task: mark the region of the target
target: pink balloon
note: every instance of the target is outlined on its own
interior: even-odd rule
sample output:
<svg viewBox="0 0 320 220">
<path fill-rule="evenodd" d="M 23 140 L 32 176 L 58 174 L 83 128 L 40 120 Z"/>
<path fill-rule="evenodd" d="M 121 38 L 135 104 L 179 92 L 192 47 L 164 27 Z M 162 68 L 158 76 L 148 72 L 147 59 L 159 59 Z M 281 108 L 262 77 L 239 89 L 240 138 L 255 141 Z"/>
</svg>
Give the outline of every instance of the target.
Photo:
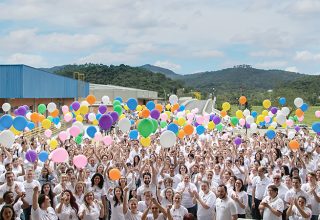
<svg viewBox="0 0 320 220">
<path fill-rule="evenodd" d="M 75 137 L 79 135 L 80 133 L 80 128 L 76 126 L 72 126 L 70 129 L 70 131 L 69 131 L 72 136 Z"/>
<path fill-rule="evenodd" d="M 192 119 L 188 119 L 187 124 L 192 124 L 193 120 Z"/>
<path fill-rule="evenodd" d="M 202 124 L 204 123 L 204 117 L 200 116 L 196 117 L 196 122 L 201 125 Z"/>
<path fill-rule="evenodd" d="M 100 132 L 96 132 L 94 136 L 94 140 L 97 141 L 102 141 L 102 137 L 103 138 L 101 133 Z"/>
<path fill-rule="evenodd" d="M 68 135 L 66 131 L 61 131 L 58 136 L 61 141 L 64 142 L 67 138 Z"/>
<path fill-rule="evenodd" d="M 72 118 L 72 115 L 68 113 L 64 115 L 64 119 L 66 122 L 70 122 Z"/>
<path fill-rule="evenodd" d="M 166 121 L 168 119 L 168 115 L 166 113 L 162 113 L 160 116 L 160 118 L 162 121 Z"/>
<path fill-rule="evenodd" d="M 294 123 L 293 121 L 289 119 L 290 120 L 286 120 L 286 122 L 287 126 L 292 127 Z"/>
<path fill-rule="evenodd" d="M 239 124 L 242 126 L 244 126 L 246 122 L 245 119 L 241 118 L 240 120 L 239 118 Z"/>
<path fill-rule="evenodd" d="M 210 115 L 206 113 L 204 116 L 205 121 L 209 121 L 210 119 Z"/>
<path fill-rule="evenodd" d="M 79 169 L 84 168 L 87 164 L 87 157 L 83 155 L 78 155 L 74 157 L 73 160 L 73 164 Z"/>
<path fill-rule="evenodd" d="M 103 139 L 104 144 L 107 145 L 111 145 L 113 142 L 112 138 L 109 136 L 105 136 Z"/>
<path fill-rule="evenodd" d="M 52 153 L 52 161 L 56 163 L 61 163 L 67 161 L 69 156 L 67 151 L 63 148 L 59 148 L 55 149 Z"/>
<path fill-rule="evenodd" d="M 297 119 L 299 120 L 297 121 L 302 122 L 304 119 L 304 115 L 303 115 Z"/>
<path fill-rule="evenodd" d="M 192 113 L 188 113 L 187 116 L 188 121 L 189 120 L 193 120 L 194 116 L 194 114 Z"/>
<path fill-rule="evenodd" d="M 266 123 L 269 123 L 271 120 L 270 116 L 265 116 L 264 120 L 265 120 Z"/>
<path fill-rule="evenodd" d="M 319 118 L 320 118 L 320 111 L 316 111 L 315 114 L 316 117 Z"/>
<path fill-rule="evenodd" d="M 46 129 L 44 133 L 47 138 L 50 138 L 52 134 L 52 131 L 49 129 L 47 129 L 47 131 Z"/>
<path fill-rule="evenodd" d="M 69 110 L 68 106 L 64 105 L 63 107 L 62 105 L 62 111 L 65 115 Z"/>
<path fill-rule="evenodd" d="M 222 139 L 224 140 L 227 140 L 228 138 L 228 134 L 226 133 L 222 135 Z"/>
</svg>

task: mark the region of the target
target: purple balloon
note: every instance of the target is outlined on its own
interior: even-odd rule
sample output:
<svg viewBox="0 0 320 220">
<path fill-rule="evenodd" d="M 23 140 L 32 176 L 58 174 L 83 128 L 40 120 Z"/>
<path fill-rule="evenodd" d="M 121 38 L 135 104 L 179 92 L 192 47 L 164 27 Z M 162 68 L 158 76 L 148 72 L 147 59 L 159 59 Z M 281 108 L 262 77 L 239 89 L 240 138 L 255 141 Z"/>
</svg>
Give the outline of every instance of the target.
<svg viewBox="0 0 320 220">
<path fill-rule="evenodd" d="M 34 163 L 37 158 L 37 153 L 33 150 L 28 150 L 26 153 L 25 157 L 26 159 L 27 160 L 32 163 Z"/>
<path fill-rule="evenodd" d="M 110 115 L 112 118 L 114 123 L 118 120 L 119 116 L 117 112 L 111 112 Z"/>
<path fill-rule="evenodd" d="M 242 139 L 238 137 L 237 136 L 234 140 L 234 142 L 236 145 L 240 145 L 242 143 Z"/>
<path fill-rule="evenodd" d="M 278 109 L 276 107 L 272 107 L 271 110 L 272 113 L 275 114 L 277 113 Z"/>
<path fill-rule="evenodd" d="M 109 130 L 107 129 L 111 128 L 112 124 L 113 124 L 113 120 L 111 116 L 112 115 L 110 115 L 106 114 L 108 115 L 102 115 L 99 120 L 99 125 L 102 130 Z"/>
<path fill-rule="evenodd" d="M 248 130 L 250 128 L 250 124 L 248 123 L 246 123 L 245 126 Z"/>
<path fill-rule="evenodd" d="M 26 109 L 27 112 L 29 110 L 29 106 L 25 105 L 22 106 Z"/>
<path fill-rule="evenodd" d="M 89 120 L 88 115 L 90 114 L 86 113 L 88 114 L 85 114 L 85 119 L 88 120 Z"/>
<path fill-rule="evenodd" d="M 76 111 L 80 108 L 80 103 L 76 101 L 71 104 L 73 105 L 71 105 L 73 110 Z"/>
<path fill-rule="evenodd" d="M 18 109 L 18 111 L 19 115 L 24 116 L 26 114 L 26 110 L 24 106 L 20 106 Z"/>
<path fill-rule="evenodd" d="M 197 122 L 194 123 L 194 124 L 196 128 L 199 124 Z"/>
<path fill-rule="evenodd" d="M 299 126 L 295 126 L 296 133 L 297 132 L 301 131 L 300 130 L 300 127 Z"/>
<path fill-rule="evenodd" d="M 14 112 L 15 115 L 20 115 L 18 109 L 15 109 Z"/>
<path fill-rule="evenodd" d="M 72 120 L 72 124 L 73 123 L 77 121 L 74 117 Z"/>
<path fill-rule="evenodd" d="M 100 105 L 98 109 L 101 114 L 103 114 L 107 111 L 107 107 L 103 105 Z"/>
<path fill-rule="evenodd" d="M 320 132 L 317 132 L 317 135 L 320 136 Z"/>
<path fill-rule="evenodd" d="M 156 119 L 156 120 L 160 117 L 160 113 L 157 109 L 153 109 L 150 113 L 151 118 Z"/>
<path fill-rule="evenodd" d="M 221 121 L 220 117 L 218 116 L 214 116 L 213 119 L 213 121 L 216 125 L 220 123 Z"/>
</svg>

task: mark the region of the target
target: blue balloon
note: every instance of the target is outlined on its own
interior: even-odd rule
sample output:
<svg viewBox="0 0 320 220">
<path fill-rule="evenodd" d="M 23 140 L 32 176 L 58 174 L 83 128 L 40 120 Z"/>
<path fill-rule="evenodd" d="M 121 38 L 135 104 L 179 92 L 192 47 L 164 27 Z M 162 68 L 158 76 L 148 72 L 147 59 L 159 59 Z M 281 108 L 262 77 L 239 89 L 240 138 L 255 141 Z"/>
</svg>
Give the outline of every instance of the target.
<svg viewBox="0 0 320 220">
<path fill-rule="evenodd" d="M 97 131 L 96 127 L 92 126 L 89 126 L 86 131 L 88 135 L 90 138 L 94 138 L 95 134 Z"/>
<path fill-rule="evenodd" d="M 320 132 L 320 122 L 316 122 L 312 124 L 312 127 L 313 131 L 317 132 L 316 133 Z"/>
<path fill-rule="evenodd" d="M 271 130 L 269 130 L 266 132 L 266 136 L 270 139 L 271 139 L 275 138 L 276 134 L 275 131 Z"/>
<path fill-rule="evenodd" d="M 0 124 L 3 128 L 7 128 L 8 129 L 12 126 L 13 122 L 13 120 L 11 116 L 7 114 L 5 115 L 3 115 L 0 119 Z"/>
<path fill-rule="evenodd" d="M 98 113 L 97 115 L 96 113 L 96 119 L 99 120 L 101 118 L 102 114 Z"/>
<path fill-rule="evenodd" d="M 304 103 L 303 104 L 300 108 L 303 112 L 306 112 L 308 109 L 308 104 Z"/>
<path fill-rule="evenodd" d="M 131 110 L 135 110 L 138 104 L 137 100 L 133 98 L 129 98 L 131 99 L 128 99 L 127 104 L 128 108 Z"/>
<path fill-rule="evenodd" d="M 252 111 L 251 114 L 255 119 L 257 116 L 257 112 L 256 111 Z"/>
<path fill-rule="evenodd" d="M 135 122 L 132 118 L 130 121 L 132 126 L 133 124 L 134 126 Z"/>
<path fill-rule="evenodd" d="M 138 131 L 136 130 L 131 130 L 129 134 L 129 138 L 132 140 L 137 140 L 138 138 Z"/>
<path fill-rule="evenodd" d="M 21 116 L 16 116 L 18 117 L 14 118 L 13 123 L 14 128 L 19 131 L 23 131 L 26 127 L 28 123 L 25 117 Z"/>
<path fill-rule="evenodd" d="M 175 133 L 178 133 L 179 129 L 178 125 L 177 125 L 173 123 L 172 123 L 168 125 L 167 130 L 169 130 Z"/>
<path fill-rule="evenodd" d="M 118 100 L 121 104 L 123 101 L 121 97 L 117 97 L 113 100 Z"/>
<path fill-rule="evenodd" d="M 41 151 L 38 156 L 38 157 L 41 162 L 45 162 L 48 158 L 49 155 L 48 154 L 46 151 Z"/>
<path fill-rule="evenodd" d="M 35 124 L 33 122 L 29 122 L 27 125 L 27 127 L 31 130 L 35 128 Z"/>
<path fill-rule="evenodd" d="M 0 123 L 0 131 L 6 130 L 5 129 Z"/>
<path fill-rule="evenodd" d="M 179 111 L 184 111 L 185 110 L 185 106 L 183 105 L 182 104 L 179 108 Z"/>
<path fill-rule="evenodd" d="M 280 99 L 279 97 L 279 104 L 281 105 L 285 105 L 286 103 L 286 98 L 285 97 L 281 97 Z"/>
<path fill-rule="evenodd" d="M 203 134 L 205 130 L 204 126 L 200 125 L 196 127 L 196 131 L 198 135 L 199 135 Z"/>
<path fill-rule="evenodd" d="M 56 125 L 58 125 L 60 121 L 60 118 L 59 117 L 55 117 L 54 119 L 53 117 L 53 123 Z"/>
<path fill-rule="evenodd" d="M 155 107 L 155 103 L 152 101 L 148 101 L 150 102 L 147 102 L 146 106 L 150 111 L 154 109 Z"/>
</svg>

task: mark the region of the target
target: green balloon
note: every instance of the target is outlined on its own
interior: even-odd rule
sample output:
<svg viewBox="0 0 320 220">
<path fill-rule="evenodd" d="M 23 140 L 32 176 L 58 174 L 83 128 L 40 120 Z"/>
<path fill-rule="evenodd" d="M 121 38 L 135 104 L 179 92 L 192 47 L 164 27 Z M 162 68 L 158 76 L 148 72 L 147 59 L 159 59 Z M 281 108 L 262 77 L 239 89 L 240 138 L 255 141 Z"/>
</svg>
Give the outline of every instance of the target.
<svg viewBox="0 0 320 220">
<path fill-rule="evenodd" d="M 46 106 L 44 104 L 40 104 L 39 106 L 38 104 L 38 112 L 42 114 L 44 114 L 46 110 Z"/>
<path fill-rule="evenodd" d="M 82 142 L 82 136 L 78 135 L 75 139 L 75 141 L 77 144 L 81 144 Z"/>
<path fill-rule="evenodd" d="M 122 113 L 122 109 L 121 105 L 118 105 L 114 106 L 114 111 L 118 113 L 119 117 Z M 117 101 L 117 100 L 116 99 L 116 101 Z"/>
<path fill-rule="evenodd" d="M 231 120 L 232 125 L 234 125 L 234 126 L 238 124 L 239 122 L 238 118 L 236 117 L 232 117 Z"/>
<path fill-rule="evenodd" d="M 144 119 L 140 121 L 138 125 L 138 130 L 141 136 L 145 137 L 145 138 L 149 136 L 150 136 L 150 135 L 153 131 L 154 127 L 153 122 L 149 119 Z"/>
<path fill-rule="evenodd" d="M 158 121 L 154 119 L 151 120 L 153 124 L 153 132 L 154 134 L 157 130 L 158 126 Z"/>
<path fill-rule="evenodd" d="M 120 105 L 121 107 L 121 102 L 118 100 L 114 100 L 113 103 L 113 107 L 118 106 Z"/>
<path fill-rule="evenodd" d="M 52 122 L 53 121 L 53 117 L 52 116 L 48 116 L 47 119 L 48 119 Z"/>
<path fill-rule="evenodd" d="M 298 121 L 298 117 L 295 115 L 293 118 L 293 119 L 296 123 Z"/>
<path fill-rule="evenodd" d="M 220 124 L 216 125 L 216 129 L 221 132 L 223 130 L 223 126 L 220 122 Z"/>
<path fill-rule="evenodd" d="M 167 126 L 167 122 L 165 121 L 161 121 L 160 123 L 160 127 L 163 128 Z"/>
</svg>

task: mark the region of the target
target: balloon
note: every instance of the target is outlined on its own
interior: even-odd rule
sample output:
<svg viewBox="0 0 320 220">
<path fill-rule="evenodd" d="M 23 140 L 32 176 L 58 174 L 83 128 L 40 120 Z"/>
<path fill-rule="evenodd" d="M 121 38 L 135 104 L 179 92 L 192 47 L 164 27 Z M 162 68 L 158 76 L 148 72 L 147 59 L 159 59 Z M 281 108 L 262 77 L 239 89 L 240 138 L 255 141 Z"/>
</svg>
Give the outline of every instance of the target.
<svg viewBox="0 0 320 220">
<path fill-rule="evenodd" d="M 183 139 L 185 135 L 185 134 L 184 130 L 179 130 L 178 135 L 177 136 L 181 139 Z"/>
<path fill-rule="evenodd" d="M 110 100 L 108 96 L 103 96 L 102 99 L 103 104 L 105 104 L 105 105 L 109 103 Z"/>
<path fill-rule="evenodd" d="M 179 126 L 183 126 L 185 124 L 186 120 L 185 118 L 181 117 L 178 119 L 178 124 Z"/>
<path fill-rule="evenodd" d="M 216 125 L 216 129 L 220 132 L 223 130 L 223 126 L 220 122 L 220 124 Z"/>
<path fill-rule="evenodd" d="M 215 123 L 212 121 L 210 121 L 207 126 L 209 130 L 213 130 L 215 127 Z"/>
<path fill-rule="evenodd" d="M 303 99 L 301 98 L 295 98 L 294 101 L 294 105 L 298 108 L 300 108 L 303 104 Z"/>
<path fill-rule="evenodd" d="M 61 163 L 67 161 L 69 156 L 68 157 L 68 152 L 63 148 L 59 148 L 55 149 L 52 153 L 52 158 L 51 158 L 53 162 L 57 163 Z"/>
<path fill-rule="evenodd" d="M 53 112 L 56 108 L 56 104 L 52 102 L 51 102 L 47 105 L 47 109 L 49 113 Z"/>
<path fill-rule="evenodd" d="M 63 107 L 62 105 L 62 111 L 64 114 L 68 112 L 69 110 L 68 106 L 64 105 Z"/>
<path fill-rule="evenodd" d="M 94 126 L 89 126 L 86 131 L 87 135 L 91 138 L 94 138 L 95 134 L 97 131 L 96 127 Z"/>
<path fill-rule="evenodd" d="M 24 106 L 20 106 L 18 109 L 18 111 L 19 115 L 24 116 L 26 115 L 26 111 L 27 111 L 25 107 Z"/>
<path fill-rule="evenodd" d="M 229 104 L 231 103 L 225 102 L 222 104 L 222 108 L 225 112 L 226 111 L 230 110 L 231 105 Z"/>
<path fill-rule="evenodd" d="M 247 98 L 245 96 L 241 96 L 239 99 L 239 103 L 242 105 L 243 105 L 247 102 Z"/>
<path fill-rule="evenodd" d="M 79 110 L 81 114 L 86 115 L 84 114 L 88 113 L 89 109 L 89 107 L 85 105 L 81 105 L 83 106 L 80 106 Z"/>
<path fill-rule="evenodd" d="M 15 140 L 15 135 L 11 132 L 13 131 L 7 130 L 5 130 L 0 133 L 0 145 L 2 145 L 7 148 L 11 148 Z"/>
<path fill-rule="evenodd" d="M 237 136 L 234 140 L 234 144 L 236 145 L 240 145 L 242 143 L 242 139 L 238 137 Z"/>
<path fill-rule="evenodd" d="M 320 111 L 316 111 L 315 114 L 316 117 L 319 118 L 320 118 Z"/>
<path fill-rule="evenodd" d="M 121 115 L 122 113 L 122 109 L 121 105 L 117 105 L 115 106 L 114 107 L 114 111 L 118 113 L 118 115 Z"/>
<path fill-rule="evenodd" d="M 280 114 L 279 113 L 276 117 L 276 122 L 281 125 L 285 123 L 286 123 L 286 117 L 284 115 Z"/>
<path fill-rule="evenodd" d="M 295 140 L 291 140 L 289 143 L 289 146 L 291 150 L 295 151 L 299 149 L 299 142 Z"/>
<path fill-rule="evenodd" d="M 272 107 L 271 110 L 272 114 L 276 114 L 278 110 L 276 107 Z"/>
<path fill-rule="evenodd" d="M 98 111 L 102 114 L 103 114 L 107 111 L 107 107 L 104 105 L 100 105 L 98 109 Z M 94 114 L 94 113 L 93 112 L 93 114 Z"/>
<path fill-rule="evenodd" d="M 200 125 L 199 124 L 196 128 L 196 131 L 198 135 L 199 135 L 203 134 L 205 130 L 204 126 Z"/>
<path fill-rule="evenodd" d="M 81 115 L 77 115 L 76 118 L 77 121 L 82 122 L 83 121 L 83 117 Z"/>
<path fill-rule="evenodd" d="M 12 117 L 8 114 L 4 115 L 0 118 L 0 125 L 4 128 L 8 129 L 12 126 L 13 122 L 13 121 Z"/>
<path fill-rule="evenodd" d="M 14 118 L 12 124 L 14 128 L 18 131 L 23 131 L 26 127 L 28 123 L 25 117 L 21 116 L 16 116 L 18 117 Z"/>
<path fill-rule="evenodd" d="M 96 115 L 95 114 L 91 112 L 91 113 L 88 114 L 88 120 L 92 122 L 96 119 Z"/>
<path fill-rule="evenodd" d="M 271 106 L 271 101 L 267 99 L 263 101 L 263 107 L 267 109 Z"/>
<path fill-rule="evenodd" d="M 79 146 L 82 142 L 82 136 L 78 135 L 75 139 L 75 141 Z"/>
<path fill-rule="evenodd" d="M 276 134 L 275 131 L 271 130 L 269 130 L 266 132 L 266 136 L 270 139 L 271 139 L 275 138 Z"/>
<path fill-rule="evenodd" d="M 141 111 L 142 110 L 142 106 L 141 105 L 137 105 L 136 109 L 137 111 Z"/>
<path fill-rule="evenodd" d="M 160 112 L 156 109 L 152 109 L 154 110 L 151 110 L 150 114 L 151 118 L 156 119 L 157 120 L 160 116 Z"/>
<path fill-rule="evenodd" d="M 63 142 L 67 139 L 68 135 L 66 131 L 61 131 L 58 136 L 61 141 Z"/>
<path fill-rule="evenodd" d="M 38 156 L 38 157 L 41 162 L 45 162 L 48 158 L 49 156 L 47 152 L 45 151 L 41 151 Z"/>
<path fill-rule="evenodd" d="M 125 118 L 121 119 L 118 123 L 119 128 L 122 132 L 126 133 L 126 132 L 130 131 L 131 123 L 129 119 L 128 118 Z"/>
<path fill-rule="evenodd" d="M 78 136 L 80 133 L 80 128 L 77 126 L 72 126 L 69 131 L 70 134 L 74 137 Z"/>
<path fill-rule="evenodd" d="M 201 116 L 196 116 L 196 122 L 199 124 L 203 124 L 204 122 L 204 118 Z"/>
<path fill-rule="evenodd" d="M 102 130 L 106 130 L 110 129 L 113 123 L 113 120 L 111 116 L 109 115 L 104 115 L 100 117 L 99 121 L 99 125 Z"/>
<path fill-rule="evenodd" d="M 51 148 L 52 149 L 56 149 L 56 148 L 58 145 L 58 143 L 56 139 L 51 139 L 49 143 L 49 144 Z"/>
<path fill-rule="evenodd" d="M 286 125 L 290 127 L 293 126 L 294 122 L 290 119 L 289 119 L 287 120 L 286 121 Z"/>
<path fill-rule="evenodd" d="M 150 114 L 150 111 L 148 109 L 144 109 L 143 111 L 142 109 L 142 117 L 144 118 L 148 118 Z"/>
<path fill-rule="evenodd" d="M 86 101 L 91 105 L 93 105 L 96 101 L 96 97 L 93 95 L 89 95 L 86 97 Z"/>
<path fill-rule="evenodd" d="M 44 119 L 41 124 L 43 125 L 41 126 L 45 129 L 49 129 L 51 126 L 51 121 L 48 119 Z"/>
<path fill-rule="evenodd" d="M 295 126 L 295 131 L 298 132 L 300 131 L 300 127 L 299 126 Z"/>
<path fill-rule="evenodd" d="M 306 112 L 307 111 L 309 107 L 308 104 L 305 103 L 304 102 L 300 108 L 303 112 Z"/>
<path fill-rule="evenodd" d="M 182 104 L 179 108 L 179 111 L 184 111 L 185 110 L 185 106 L 183 105 Z"/>
<path fill-rule="evenodd" d="M 66 122 L 70 122 L 72 119 L 72 114 L 70 113 L 68 113 L 64 115 L 64 119 Z"/>
<path fill-rule="evenodd" d="M 11 109 L 11 105 L 8 103 L 4 103 L 2 106 L 3 111 L 6 112 L 7 112 Z"/>
<path fill-rule="evenodd" d="M 222 117 L 223 117 L 227 116 L 227 112 L 224 110 L 220 111 L 221 118 Z"/>
<path fill-rule="evenodd" d="M 114 180 L 119 180 L 121 176 L 121 174 L 120 170 L 116 169 L 118 168 L 114 168 L 109 171 L 109 176 L 111 180 L 116 181 Z"/>
<path fill-rule="evenodd" d="M 317 132 L 316 133 L 320 132 L 320 122 L 315 122 L 312 124 L 312 127 L 313 131 Z"/>
<path fill-rule="evenodd" d="M 239 118 L 239 124 L 242 126 L 244 126 L 246 123 L 245 119 L 241 118 L 240 120 Z"/>
<path fill-rule="evenodd" d="M 237 125 L 239 121 L 237 117 L 232 117 L 231 120 L 231 124 L 235 126 L 236 125 Z"/>
<path fill-rule="evenodd" d="M 152 133 L 155 133 L 157 131 L 158 125 L 158 121 L 154 119 L 151 119 L 151 120 L 153 124 L 153 128 Z"/>
<path fill-rule="evenodd" d="M 288 134 L 288 138 L 291 139 L 295 137 L 296 131 L 289 131 Z"/>
<path fill-rule="evenodd" d="M 286 116 L 288 116 L 290 113 L 290 109 L 287 107 L 283 107 L 281 110 L 282 114 Z"/>
<path fill-rule="evenodd" d="M 105 136 L 104 138 L 103 136 L 103 141 L 105 145 L 111 145 L 113 142 L 113 140 L 111 136 Z"/>
<path fill-rule="evenodd" d="M 253 122 L 254 124 L 254 117 L 251 115 L 250 115 L 246 117 L 246 122 L 251 125 Z"/>
<path fill-rule="evenodd" d="M 113 107 L 117 106 L 121 106 L 121 102 L 118 100 L 114 100 L 113 103 Z"/>
<path fill-rule="evenodd" d="M 191 125 L 189 124 L 185 126 L 184 127 L 183 129 L 186 135 L 192 135 L 194 131 L 194 127 Z"/>
<path fill-rule="evenodd" d="M 175 95 L 170 95 L 169 100 L 170 104 L 173 105 L 178 103 L 178 97 Z"/>
<path fill-rule="evenodd" d="M 303 116 L 304 114 L 304 112 L 300 109 L 296 109 L 295 114 L 299 117 Z"/>
<path fill-rule="evenodd" d="M 44 133 L 47 138 L 50 138 L 52 134 L 52 131 L 49 129 L 47 129 L 47 131 L 46 129 Z"/>
<path fill-rule="evenodd" d="M 213 121 L 215 125 L 216 123 L 216 125 L 220 123 L 221 121 L 220 117 L 216 115 L 213 117 Z"/>
<path fill-rule="evenodd" d="M 111 112 L 110 115 L 112 118 L 113 122 L 111 123 L 114 123 L 118 120 L 119 116 L 117 112 Z"/>
<path fill-rule="evenodd" d="M 236 117 L 240 119 L 241 118 L 243 117 L 243 112 L 241 110 L 237 110 L 236 113 Z"/>
<path fill-rule="evenodd" d="M 80 103 L 78 101 L 74 101 L 71 105 L 73 110 L 76 111 L 80 109 Z"/>
<path fill-rule="evenodd" d="M 136 130 L 131 130 L 129 134 L 129 138 L 132 140 L 137 140 L 138 138 L 138 131 Z"/>
<path fill-rule="evenodd" d="M 88 160 L 87 162 L 87 157 L 83 155 L 76 155 L 78 156 L 74 156 L 73 160 L 73 164 L 79 169 L 83 169 L 87 164 Z"/>
<path fill-rule="evenodd" d="M 137 100 L 133 98 L 130 98 L 129 100 L 128 98 L 127 105 L 130 110 L 135 110 L 137 108 L 138 104 Z"/>
<path fill-rule="evenodd" d="M 138 125 L 138 130 L 141 136 L 145 137 L 145 138 L 149 136 L 152 133 L 153 129 L 153 124 L 151 120 L 147 119 L 143 119 L 143 121 L 142 119 Z"/>
<path fill-rule="evenodd" d="M 168 125 L 167 130 L 171 131 L 176 134 L 177 132 L 178 134 L 179 129 L 178 125 L 177 125 L 173 123 L 172 123 Z"/>
<path fill-rule="evenodd" d="M 286 103 L 286 98 L 285 97 L 281 97 L 280 99 L 279 97 L 279 104 L 281 105 L 285 105 Z"/>
<path fill-rule="evenodd" d="M 163 110 L 163 106 L 160 104 L 156 104 L 155 109 L 156 109 L 161 113 Z"/>
<path fill-rule="evenodd" d="M 146 106 L 150 111 L 154 109 L 155 107 L 155 103 L 152 101 L 148 101 L 146 105 Z"/>
<path fill-rule="evenodd" d="M 257 128 L 257 124 L 256 123 L 252 123 L 251 125 L 250 123 L 250 130 L 253 132 L 255 132 Z"/>
<path fill-rule="evenodd" d="M 151 142 L 151 141 L 150 137 L 145 137 L 147 138 L 141 137 L 140 138 L 140 142 L 143 147 L 147 147 L 150 146 Z"/>
<path fill-rule="evenodd" d="M 46 106 L 44 104 L 40 104 L 39 106 L 38 104 L 38 112 L 42 114 L 44 114 L 46 110 Z"/>
<path fill-rule="evenodd" d="M 173 146 L 176 142 L 176 137 L 175 133 L 169 130 L 165 131 L 160 135 L 160 142 L 161 146 L 165 148 L 169 148 Z"/>
<path fill-rule="evenodd" d="M 26 153 L 25 157 L 27 161 L 32 162 L 30 163 L 34 163 L 37 158 L 37 154 L 36 151 L 32 150 L 28 150 Z"/>
<path fill-rule="evenodd" d="M 160 127 L 163 128 L 165 128 L 167 126 L 167 122 L 165 121 L 161 121 L 160 123 Z"/>
<path fill-rule="evenodd" d="M 28 122 L 27 127 L 27 128 L 31 130 L 35 128 L 35 124 L 32 122 Z"/>
</svg>

